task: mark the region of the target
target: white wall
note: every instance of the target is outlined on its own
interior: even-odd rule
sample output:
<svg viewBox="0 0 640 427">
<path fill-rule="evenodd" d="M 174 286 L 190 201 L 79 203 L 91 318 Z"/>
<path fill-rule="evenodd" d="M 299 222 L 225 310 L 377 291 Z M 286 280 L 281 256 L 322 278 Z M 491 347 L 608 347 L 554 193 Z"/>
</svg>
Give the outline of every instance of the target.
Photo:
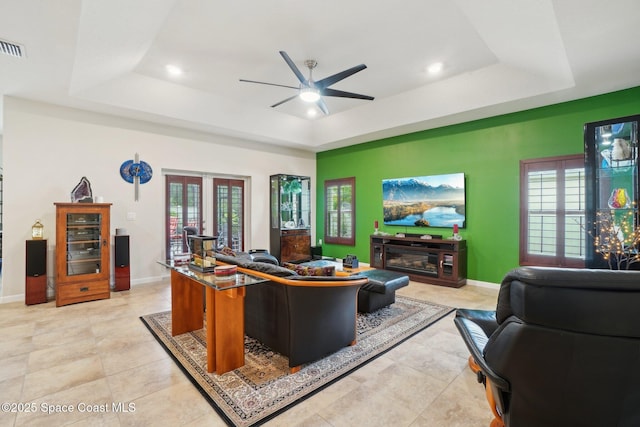
<svg viewBox="0 0 640 427">
<path fill-rule="evenodd" d="M 167 272 L 155 262 L 164 256 L 164 206 L 165 191 L 163 171 L 190 171 L 248 177 L 249 202 L 247 208 L 250 220 L 246 243 L 248 247 L 269 247 L 269 174 L 284 173 L 311 176 L 313 185 L 316 172 L 315 154 L 307 152 L 266 146 L 261 143 L 190 131 L 14 98 L 4 97 L 4 134 L 2 143 L 4 174 L 4 208 L 2 290 L 0 302 L 24 300 L 25 241 L 31 237 L 31 225 L 39 218 L 45 226 L 44 236 L 48 241 L 48 281 L 51 295 L 54 286 L 55 216 L 54 202 L 69 202 L 71 192 L 84 175 L 90 181 L 94 197 L 103 196 L 105 202 L 112 203 L 111 218 L 111 233 L 115 235 L 115 228 L 126 228 L 131 240 L 131 285 L 160 279 Z M 154 175 L 150 182 L 140 186 L 140 201 L 134 201 L 134 187 L 120 178 L 119 167 L 126 160 L 134 158 L 135 152 L 154 169 Z M 315 186 L 312 192 L 312 212 L 315 212 Z M 135 213 L 136 220 L 127 220 L 127 213 Z M 314 216 L 311 230 L 316 229 Z"/>
</svg>

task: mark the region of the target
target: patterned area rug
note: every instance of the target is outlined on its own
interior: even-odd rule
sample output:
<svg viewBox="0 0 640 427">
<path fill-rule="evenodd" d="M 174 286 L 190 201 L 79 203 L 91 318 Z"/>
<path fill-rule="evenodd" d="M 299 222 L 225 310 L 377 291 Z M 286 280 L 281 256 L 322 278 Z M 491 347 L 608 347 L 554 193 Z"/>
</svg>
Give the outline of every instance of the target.
<svg viewBox="0 0 640 427">
<path fill-rule="evenodd" d="M 357 320 L 357 344 L 343 349 L 321 360 L 305 365 L 297 373 L 289 374 L 287 358 L 271 350 L 254 339 L 245 336 L 245 366 L 222 375 L 210 374 L 206 372 L 206 341 L 204 329 L 171 337 L 171 312 L 165 312 L 142 316 L 141 319 L 157 339 L 220 415 L 230 426 L 247 427 L 261 423 L 279 414 L 392 348 L 451 312 L 452 308 L 405 297 L 397 296 L 396 303 L 372 313 L 359 313 Z"/>
</svg>

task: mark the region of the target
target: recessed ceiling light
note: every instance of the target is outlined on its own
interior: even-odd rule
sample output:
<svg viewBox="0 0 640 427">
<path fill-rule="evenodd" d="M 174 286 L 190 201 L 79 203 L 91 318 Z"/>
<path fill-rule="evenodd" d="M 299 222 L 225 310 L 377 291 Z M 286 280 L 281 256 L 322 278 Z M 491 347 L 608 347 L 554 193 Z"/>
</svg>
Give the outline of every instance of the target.
<svg viewBox="0 0 640 427">
<path fill-rule="evenodd" d="M 429 74 L 436 74 L 441 72 L 443 68 L 443 63 L 441 62 L 437 62 L 432 64 L 427 67 L 427 70 Z"/>
<path fill-rule="evenodd" d="M 309 108 L 307 111 L 307 116 L 310 117 L 315 117 L 317 114 L 317 110 L 314 108 Z"/>
<path fill-rule="evenodd" d="M 178 76 L 182 75 L 183 72 L 181 68 L 175 65 L 169 64 L 165 66 L 167 72 L 172 76 Z"/>
</svg>

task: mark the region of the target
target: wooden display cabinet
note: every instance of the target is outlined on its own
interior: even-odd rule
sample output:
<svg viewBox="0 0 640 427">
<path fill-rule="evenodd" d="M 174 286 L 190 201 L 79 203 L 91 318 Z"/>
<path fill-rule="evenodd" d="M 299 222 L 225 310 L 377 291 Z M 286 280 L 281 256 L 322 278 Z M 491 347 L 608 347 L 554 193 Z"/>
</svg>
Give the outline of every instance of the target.
<svg viewBox="0 0 640 427">
<path fill-rule="evenodd" d="M 311 259 L 311 186 L 309 177 L 279 174 L 270 176 L 270 253 L 282 262 L 302 261 Z"/>
<path fill-rule="evenodd" d="M 55 203 L 56 209 L 56 307 L 74 303 L 110 298 L 109 280 L 110 276 L 110 203 Z"/>
<path fill-rule="evenodd" d="M 307 260 L 311 258 L 311 237 L 308 230 L 282 230 L 280 237 L 280 257 L 283 262 Z"/>
<path fill-rule="evenodd" d="M 640 269 L 640 264 L 632 261 L 638 250 L 635 237 L 640 224 L 640 213 L 639 209 L 640 193 L 639 183 L 640 167 L 638 160 L 640 115 L 634 115 L 585 124 L 584 131 L 586 161 L 585 166 L 585 216 L 586 240 L 585 263 L 587 268 Z M 576 212 L 572 222 L 579 225 L 580 213 Z M 585 232 L 575 225 L 573 234 Z M 571 214 L 567 206 L 567 215 Z"/>
</svg>

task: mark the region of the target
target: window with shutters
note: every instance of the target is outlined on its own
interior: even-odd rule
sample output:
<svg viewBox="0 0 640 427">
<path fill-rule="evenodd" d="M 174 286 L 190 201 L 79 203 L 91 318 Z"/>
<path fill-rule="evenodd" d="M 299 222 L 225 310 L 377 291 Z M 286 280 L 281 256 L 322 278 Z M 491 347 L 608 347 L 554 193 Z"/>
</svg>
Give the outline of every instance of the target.
<svg viewBox="0 0 640 427">
<path fill-rule="evenodd" d="M 520 264 L 563 267 L 584 267 L 585 251 L 585 202 L 584 157 L 579 155 L 527 160 L 520 161 Z"/>
<path fill-rule="evenodd" d="M 325 199 L 325 223 L 324 238 L 326 243 L 349 245 L 355 245 L 355 177 L 330 180 L 325 181 L 324 191 Z"/>
</svg>

